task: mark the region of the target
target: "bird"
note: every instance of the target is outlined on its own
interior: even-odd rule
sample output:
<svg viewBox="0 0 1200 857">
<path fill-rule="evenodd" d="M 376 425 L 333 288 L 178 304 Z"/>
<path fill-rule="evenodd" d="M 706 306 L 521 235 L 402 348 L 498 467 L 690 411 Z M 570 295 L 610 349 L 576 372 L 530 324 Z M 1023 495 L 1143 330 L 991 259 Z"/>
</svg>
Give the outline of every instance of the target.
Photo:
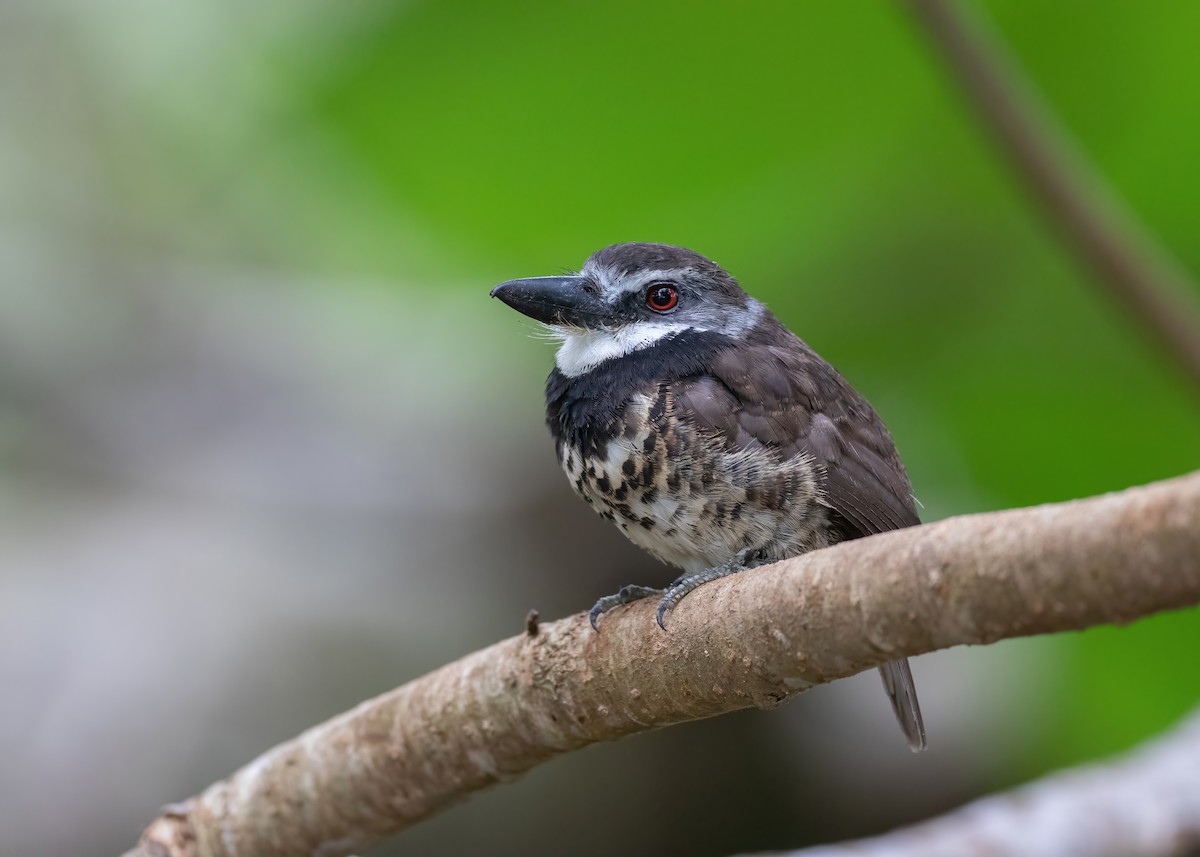
<svg viewBox="0 0 1200 857">
<path fill-rule="evenodd" d="M 886 426 L 868 402 L 841 375 L 718 264 L 692 250 L 661 243 L 633 242 L 609 245 L 591 255 L 577 273 L 508 280 L 492 289 L 491 296 L 544 326 L 558 344 L 554 368 L 546 382 L 546 418 L 561 466 L 577 495 L 637 545 L 683 573 L 664 589 L 632 584 L 598 600 L 588 615 L 594 629 L 605 612 L 645 597 L 659 598 L 655 619 L 662 629 L 673 607 L 700 585 L 757 565 L 777 561 L 841 542 L 920 523 L 909 478 Z M 911 750 L 926 748 L 925 728 L 908 660 L 900 658 L 879 666 L 887 696 Z"/>
</svg>

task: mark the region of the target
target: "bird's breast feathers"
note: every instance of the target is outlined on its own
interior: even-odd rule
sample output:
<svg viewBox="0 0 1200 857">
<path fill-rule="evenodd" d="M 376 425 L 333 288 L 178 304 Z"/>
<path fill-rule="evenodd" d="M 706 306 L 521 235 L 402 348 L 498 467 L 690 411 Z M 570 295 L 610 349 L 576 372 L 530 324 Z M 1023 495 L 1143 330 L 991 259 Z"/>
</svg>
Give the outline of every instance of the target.
<svg viewBox="0 0 1200 857">
<path fill-rule="evenodd" d="M 631 541 L 668 563 L 692 572 L 725 563 L 745 547 L 762 549 L 781 558 L 825 545 L 825 508 L 820 502 L 819 477 L 810 457 L 802 453 L 781 460 L 778 451 L 760 445 L 734 450 L 718 434 L 703 431 L 689 412 L 674 399 L 672 383 L 662 382 L 651 391 L 637 393 L 629 399 L 619 420 L 620 430 L 594 446 L 561 441 L 558 447 L 561 463 L 576 492 L 602 516 L 614 522 Z"/>
<path fill-rule="evenodd" d="M 577 493 L 603 516 L 617 524 L 631 540 L 667 562 L 691 570 L 727 563 L 743 548 L 756 548 L 771 558 L 784 558 L 834 542 L 917 523 L 908 481 L 885 427 L 867 403 L 822 359 L 768 314 L 741 340 L 706 331 L 687 331 L 602 363 L 575 377 L 556 369 L 547 381 L 547 417 L 563 467 Z"/>
</svg>

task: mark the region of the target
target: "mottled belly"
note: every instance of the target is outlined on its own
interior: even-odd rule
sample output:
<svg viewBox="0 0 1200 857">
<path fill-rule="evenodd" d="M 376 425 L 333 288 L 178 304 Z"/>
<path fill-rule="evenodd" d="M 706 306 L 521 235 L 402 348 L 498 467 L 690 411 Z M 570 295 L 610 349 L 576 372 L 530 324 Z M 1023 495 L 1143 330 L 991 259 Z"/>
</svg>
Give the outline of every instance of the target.
<svg viewBox="0 0 1200 857">
<path fill-rule="evenodd" d="M 729 451 L 722 438 L 701 435 L 684 415 L 670 414 L 650 422 L 650 400 L 639 395 L 625 409 L 625 429 L 592 454 L 566 443 L 559 448 L 561 463 L 576 492 L 603 517 L 614 522 L 632 542 L 670 564 L 692 572 L 722 564 L 747 547 L 759 550 L 773 560 L 826 545 L 826 508 L 820 501 L 818 474 L 806 455 L 784 460 L 768 446 Z"/>
</svg>

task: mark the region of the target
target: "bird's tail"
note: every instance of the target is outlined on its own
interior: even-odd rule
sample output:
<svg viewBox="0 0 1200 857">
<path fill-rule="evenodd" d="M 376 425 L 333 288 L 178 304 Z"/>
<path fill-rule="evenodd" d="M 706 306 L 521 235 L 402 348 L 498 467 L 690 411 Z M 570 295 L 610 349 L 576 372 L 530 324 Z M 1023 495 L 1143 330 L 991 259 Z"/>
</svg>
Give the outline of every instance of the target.
<svg viewBox="0 0 1200 857">
<path fill-rule="evenodd" d="M 907 658 L 888 662 L 878 668 L 886 691 L 897 719 L 905 735 L 909 748 L 914 752 L 920 752 L 926 748 L 926 735 L 914 681 Z"/>
</svg>

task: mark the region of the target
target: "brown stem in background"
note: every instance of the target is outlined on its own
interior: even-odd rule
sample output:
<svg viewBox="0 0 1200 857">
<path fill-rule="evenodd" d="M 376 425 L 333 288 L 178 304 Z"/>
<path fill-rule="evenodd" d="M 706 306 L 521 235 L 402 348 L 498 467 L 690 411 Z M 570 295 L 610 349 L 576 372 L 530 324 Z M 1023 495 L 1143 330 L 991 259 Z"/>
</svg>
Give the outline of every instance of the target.
<svg viewBox="0 0 1200 857">
<path fill-rule="evenodd" d="M 1200 393 L 1200 291 L 1175 262 L 1136 223 L 1079 155 L 1048 110 L 1042 107 L 1018 68 L 980 22 L 971 20 L 970 11 L 962 0 L 907 0 L 913 12 L 953 70 L 971 102 L 1013 162 L 1019 174 L 1068 237 L 1080 258 L 1098 274 L 1100 281 L 1140 320 L 1157 346 L 1186 373 Z"/>
<path fill-rule="evenodd" d="M 1200 602 L 1200 473 L 1086 500 L 958 518 L 861 539 L 715 581 L 688 597 L 672 614 L 665 634 L 654 624 L 652 598 L 605 616 L 597 635 L 583 614 L 540 626 L 536 637 L 524 632 L 391 691 L 284 743 L 184 804 L 172 807 L 146 830 L 130 857 L 243 857 L 347 854 L 423 820 L 486 786 L 513 780 L 542 762 L 589 744 L 752 706 L 770 707 L 812 685 L 851 675 L 893 659 L 957 645 L 1120 622 Z"/>
</svg>

